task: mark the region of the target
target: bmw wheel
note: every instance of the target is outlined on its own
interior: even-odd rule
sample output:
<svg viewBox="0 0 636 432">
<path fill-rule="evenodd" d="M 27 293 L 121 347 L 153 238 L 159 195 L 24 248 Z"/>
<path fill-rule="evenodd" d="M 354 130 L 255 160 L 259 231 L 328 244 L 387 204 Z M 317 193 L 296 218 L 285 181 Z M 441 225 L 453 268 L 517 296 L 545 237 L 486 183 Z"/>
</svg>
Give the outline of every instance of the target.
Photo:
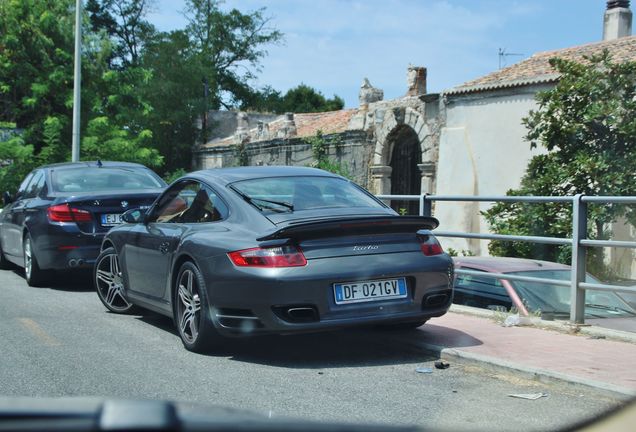
<svg viewBox="0 0 636 432">
<path fill-rule="evenodd" d="M 198 268 L 191 262 L 185 262 L 179 270 L 173 303 L 175 316 L 175 320 L 180 337 L 186 349 L 195 352 L 206 352 L 212 347 L 214 342 L 220 338 L 206 312 L 208 307 L 206 288 L 203 277 Z"/>
<path fill-rule="evenodd" d="M 135 307 L 125 298 L 124 287 L 124 281 L 117 254 L 114 248 L 110 247 L 101 252 L 96 261 L 94 268 L 94 280 L 96 291 L 100 300 L 109 311 L 116 313 L 128 313 Z"/>
<path fill-rule="evenodd" d="M 37 259 L 34 253 L 33 243 L 30 235 L 26 234 L 23 241 L 24 269 L 26 282 L 30 286 L 35 286 L 33 287 L 41 286 L 46 280 L 48 275 L 46 271 L 40 269 Z"/>
</svg>

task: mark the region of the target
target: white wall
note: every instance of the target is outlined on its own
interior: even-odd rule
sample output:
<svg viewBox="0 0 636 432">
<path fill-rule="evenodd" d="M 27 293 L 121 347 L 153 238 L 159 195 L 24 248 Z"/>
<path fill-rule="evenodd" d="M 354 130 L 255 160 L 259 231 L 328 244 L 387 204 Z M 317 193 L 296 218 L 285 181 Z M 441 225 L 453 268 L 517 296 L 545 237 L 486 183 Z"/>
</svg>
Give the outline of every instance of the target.
<svg viewBox="0 0 636 432">
<path fill-rule="evenodd" d="M 518 187 L 531 157 L 544 151 L 540 149 L 531 150 L 528 142 L 524 140 L 526 129 L 520 121 L 531 109 L 536 108 L 534 96 L 539 86 L 494 92 L 460 96 L 449 95 L 446 110 L 446 126 L 441 130 L 436 195 L 505 195 L 507 190 Z M 440 231 L 488 232 L 488 225 L 478 213 L 490 207 L 490 203 L 471 204 L 465 203 L 437 202 L 435 206 L 435 215 L 440 221 Z M 469 250 L 478 255 L 487 255 L 487 242 L 440 237 L 445 248 L 451 247 L 459 251 Z"/>
</svg>

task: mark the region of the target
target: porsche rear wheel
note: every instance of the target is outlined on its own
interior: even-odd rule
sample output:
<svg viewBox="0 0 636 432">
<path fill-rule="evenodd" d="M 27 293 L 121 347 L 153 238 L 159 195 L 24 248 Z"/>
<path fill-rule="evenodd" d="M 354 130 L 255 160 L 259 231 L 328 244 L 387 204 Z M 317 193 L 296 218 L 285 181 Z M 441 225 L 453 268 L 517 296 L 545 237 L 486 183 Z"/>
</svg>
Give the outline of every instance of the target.
<svg viewBox="0 0 636 432">
<path fill-rule="evenodd" d="M 194 263 L 187 261 L 181 267 L 177 276 L 173 302 L 175 321 L 180 337 L 185 348 L 191 351 L 201 353 L 209 351 L 220 341 L 221 337 L 217 332 L 207 314 L 208 302 L 205 282 L 201 273 Z"/>
</svg>

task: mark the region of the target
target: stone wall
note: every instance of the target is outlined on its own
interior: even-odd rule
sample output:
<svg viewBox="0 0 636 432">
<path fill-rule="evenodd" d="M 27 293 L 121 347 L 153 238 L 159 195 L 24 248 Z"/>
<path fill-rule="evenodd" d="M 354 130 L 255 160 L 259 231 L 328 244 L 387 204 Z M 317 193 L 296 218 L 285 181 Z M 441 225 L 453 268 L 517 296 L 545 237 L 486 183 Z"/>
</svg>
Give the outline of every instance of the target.
<svg viewBox="0 0 636 432">
<path fill-rule="evenodd" d="M 329 158 L 345 167 L 351 178 L 375 194 L 391 194 L 391 157 L 396 138 L 404 128 L 410 128 L 417 139 L 422 162 L 415 171 L 421 182 L 421 191 L 433 194 L 435 187 L 435 177 L 443 112 L 440 108 L 440 99 L 438 94 L 426 94 L 426 68 L 410 66 L 407 72 L 407 96 L 387 101 L 383 100 L 383 90 L 373 87 L 366 77 L 360 87 L 359 108 L 323 113 L 286 114 L 282 116 L 271 116 L 259 114 L 218 112 L 209 114 L 209 118 L 222 123 L 208 141 L 195 150 L 195 165 L 199 168 L 217 168 L 244 165 L 291 165 L 308 166 L 313 162 L 311 148 L 306 140 L 321 131 L 326 140 L 341 143 L 329 146 Z"/>
<path fill-rule="evenodd" d="M 199 150 L 199 168 L 203 169 L 240 166 L 242 152 L 247 165 L 277 165 L 310 166 L 314 161 L 312 155 L 312 149 L 305 136 L 285 139 L 281 138 L 270 140 L 246 143 L 241 146 L 237 145 L 221 146 Z M 324 135 L 325 142 L 336 142 L 327 146 L 329 159 L 341 164 L 355 182 L 364 186 L 368 185 L 368 169 L 372 154 L 373 147 L 369 141 L 367 133 L 363 131 L 348 131 L 343 133 Z"/>
</svg>

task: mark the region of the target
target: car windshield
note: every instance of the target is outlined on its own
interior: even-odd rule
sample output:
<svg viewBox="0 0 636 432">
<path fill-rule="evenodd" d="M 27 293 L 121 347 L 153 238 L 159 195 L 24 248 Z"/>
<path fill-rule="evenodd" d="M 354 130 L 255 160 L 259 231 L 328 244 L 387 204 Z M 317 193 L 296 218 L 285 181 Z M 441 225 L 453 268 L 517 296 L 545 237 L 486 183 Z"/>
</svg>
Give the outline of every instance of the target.
<svg viewBox="0 0 636 432">
<path fill-rule="evenodd" d="M 165 187 L 163 180 L 151 171 L 143 167 L 132 167 L 113 167 L 89 168 L 85 167 L 56 169 L 52 170 L 52 189 L 57 192 L 86 192 L 116 190 L 145 189 L 153 189 Z"/>
<path fill-rule="evenodd" d="M 340 178 L 315 176 L 291 176 L 283 177 L 253 179 L 236 182 L 230 187 L 260 210 L 267 213 L 278 212 L 299 211 L 313 209 L 344 208 L 356 207 L 377 208 L 383 208 L 382 204 L 353 183 Z"/>
<path fill-rule="evenodd" d="M 569 316 L 570 310 L 570 288 L 542 282 L 510 281 L 520 297 L 532 311 L 552 312 Z M 611 292 L 595 290 L 586 290 L 586 305 L 585 312 L 587 317 L 613 317 L 636 316 L 636 312 L 615 294 Z M 561 280 L 569 280 L 571 276 L 570 270 L 549 270 L 510 272 L 515 275 Z M 598 283 L 596 279 L 588 275 L 585 282 Z"/>
</svg>

